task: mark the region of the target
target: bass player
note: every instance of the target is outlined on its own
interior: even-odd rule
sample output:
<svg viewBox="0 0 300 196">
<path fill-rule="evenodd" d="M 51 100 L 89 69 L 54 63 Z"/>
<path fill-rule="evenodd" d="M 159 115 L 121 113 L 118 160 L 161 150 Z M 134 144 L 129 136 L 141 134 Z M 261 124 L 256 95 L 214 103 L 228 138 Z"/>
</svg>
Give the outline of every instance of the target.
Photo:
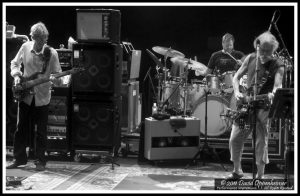
<svg viewBox="0 0 300 196">
<path fill-rule="evenodd" d="M 46 77 L 50 79 L 50 81 L 33 87 L 33 93 L 27 95 L 18 102 L 18 110 L 17 129 L 14 135 L 14 145 L 13 150 L 14 160 L 12 164 L 5 168 L 10 169 L 17 168 L 18 166 L 27 164 L 26 146 L 29 137 L 33 137 L 30 134 L 32 127 L 29 128 L 32 121 L 36 129 L 36 141 L 35 148 L 36 152 L 35 154 L 36 158 L 35 162 L 36 170 L 40 171 L 45 170 L 46 162 L 45 152 L 46 150 L 47 130 L 48 114 L 48 108 L 51 97 L 50 86 L 51 88 L 51 82 L 58 85 L 62 82 L 61 78 L 55 78 L 50 74 L 55 73 L 62 72 L 58 57 L 56 50 L 46 44 L 48 39 L 49 33 L 44 23 L 38 22 L 31 27 L 30 34 L 32 41 L 28 41 L 22 45 L 15 57 L 11 62 L 11 75 L 14 79 L 14 85 L 16 86 L 20 84 L 22 77 L 28 77 L 38 72 L 40 77 Z M 23 73 L 20 71 L 23 64 Z"/>
</svg>

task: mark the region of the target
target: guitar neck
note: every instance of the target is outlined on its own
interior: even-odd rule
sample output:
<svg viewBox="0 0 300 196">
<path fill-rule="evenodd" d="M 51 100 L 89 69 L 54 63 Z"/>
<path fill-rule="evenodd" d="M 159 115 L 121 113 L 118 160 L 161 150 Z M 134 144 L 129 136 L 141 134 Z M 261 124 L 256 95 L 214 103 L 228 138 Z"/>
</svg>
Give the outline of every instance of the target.
<svg viewBox="0 0 300 196">
<path fill-rule="evenodd" d="M 263 100 L 268 99 L 268 94 L 260 94 L 262 95 L 257 95 L 256 98 L 256 100 Z M 254 96 L 246 96 L 245 98 L 245 102 L 255 101 L 254 100 Z"/>
<path fill-rule="evenodd" d="M 38 78 L 38 79 L 27 81 L 22 84 L 22 88 L 25 89 L 31 88 L 37 85 L 45 83 L 50 81 L 50 79 L 48 78 Z"/>
<path fill-rule="evenodd" d="M 46 77 L 41 77 L 43 78 L 38 78 L 33 80 L 27 81 L 22 84 L 22 88 L 25 89 L 31 88 L 40 84 L 42 84 L 50 81 L 50 79 Z M 52 74 L 53 77 L 58 78 L 62 77 L 66 75 L 72 74 L 73 72 L 73 70 L 67 70 L 69 71 L 65 71 L 60 73 Z"/>
</svg>

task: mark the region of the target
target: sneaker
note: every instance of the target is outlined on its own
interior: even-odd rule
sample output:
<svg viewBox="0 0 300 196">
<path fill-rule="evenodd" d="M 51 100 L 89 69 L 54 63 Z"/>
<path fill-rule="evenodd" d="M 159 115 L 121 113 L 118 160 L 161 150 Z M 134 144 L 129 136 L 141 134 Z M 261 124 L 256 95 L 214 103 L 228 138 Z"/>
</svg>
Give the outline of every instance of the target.
<svg viewBox="0 0 300 196">
<path fill-rule="evenodd" d="M 10 165 L 5 168 L 8 169 L 12 169 L 19 168 L 17 167 L 21 165 L 25 165 L 28 163 L 26 162 L 21 162 L 15 161 Z"/>
<path fill-rule="evenodd" d="M 230 174 L 226 179 L 227 180 L 237 180 L 241 179 L 244 175 L 242 174 L 238 174 L 234 172 Z"/>
<path fill-rule="evenodd" d="M 263 179 L 263 176 L 261 175 L 256 174 L 255 180 L 256 179 Z"/>
<path fill-rule="evenodd" d="M 44 171 L 45 169 L 45 165 L 41 164 L 36 164 L 36 169 L 35 167 L 36 171 Z"/>
<path fill-rule="evenodd" d="M 36 169 L 38 171 L 44 171 L 45 169 L 46 163 L 42 162 L 38 160 L 35 160 L 34 163 L 36 166 L 35 170 Z"/>
</svg>

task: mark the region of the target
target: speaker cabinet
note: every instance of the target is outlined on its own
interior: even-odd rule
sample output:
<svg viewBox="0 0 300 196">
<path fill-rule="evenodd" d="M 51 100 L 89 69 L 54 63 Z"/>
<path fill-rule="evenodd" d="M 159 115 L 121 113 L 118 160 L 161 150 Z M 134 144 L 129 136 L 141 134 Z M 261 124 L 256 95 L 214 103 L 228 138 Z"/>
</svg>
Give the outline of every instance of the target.
<svg viewBox="0 0 300 196">
<path fill-rule="evenodd" d="M 120 44 L 98 43 L 78 43 L 73 46 L 73 67 L 83 67 L 86 69 L 79 73 L 74 74 L 72 78 L 72 92 L 73 96 L 90 95 L 113 94 L 117 96 L 120 95 L 121 83 L 122 56 L 122 47 Z"/>
<path fill-rule="evenodd" d="M 173 128 L 170 123 L 170 119 L 158 121 L 151 117 L 145 119 L 145 144 L 144 155 L 146 159 L 151 160 L 157 160 L 188 159 L 192 159 L 199 149 L 200 124 L 200 120 L 194 117 L 184 118 L 186 125 L 184 128 Z"/>
<path fill-rule="evenodd" d="M 12 93 L 11 88 L 6 88 L 6 145 L 9 146 L 13 146 L 13 142 L 14 134 L 16 130 L 17 124 L 17 120 L 18 106 L 17 102 L 14 102 Z"/>
<path fill-rule="evenodd" d="M 98 149 L 98 150 L 120 146 L 120 129 L 119 125 L 120 118 L 121 96 L 111 101 L 104 102 L 100 102 L 96 100 L 79 100 L 77 99 L 73 100 L 72 107 L 73 111 L 72 116 L 72 145 L 74 149 Z"/>
<path fill-rule="evenodd" d="M 121 31 L 121 13 L 119 10 L 107 9 L 77 9 L 77 40 L 80 42 L 107 42 L 120 43 Z"/>
</svg>

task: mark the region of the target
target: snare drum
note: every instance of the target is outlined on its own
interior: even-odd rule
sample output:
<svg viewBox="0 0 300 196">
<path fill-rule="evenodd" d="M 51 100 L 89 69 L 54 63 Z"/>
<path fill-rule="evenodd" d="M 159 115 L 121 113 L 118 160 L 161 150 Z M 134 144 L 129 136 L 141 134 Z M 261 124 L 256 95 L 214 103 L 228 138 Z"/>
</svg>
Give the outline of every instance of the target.
<svg viewBox="0 0 300 196">
<path fill-rule="evenodd" d="M 213 74 L 209 74 L 206 76 L 207 86 L 210 90 L 211 94 L 217 94 L 219 93 L 221 88 L 220 87 L 220 81 L 218 76 Z"/>
<path fill-rule="evenodd" d="M 165 87 L 163 87 L 162 96 L 163 100 L 161 101 L 166 102 L 164 101 L 168 100 L 168 108 L 178 108 L 180 105 L 180 91 L 179 82 L 173 81 L 167 81 L 165 85 Z"/>
</svg>

